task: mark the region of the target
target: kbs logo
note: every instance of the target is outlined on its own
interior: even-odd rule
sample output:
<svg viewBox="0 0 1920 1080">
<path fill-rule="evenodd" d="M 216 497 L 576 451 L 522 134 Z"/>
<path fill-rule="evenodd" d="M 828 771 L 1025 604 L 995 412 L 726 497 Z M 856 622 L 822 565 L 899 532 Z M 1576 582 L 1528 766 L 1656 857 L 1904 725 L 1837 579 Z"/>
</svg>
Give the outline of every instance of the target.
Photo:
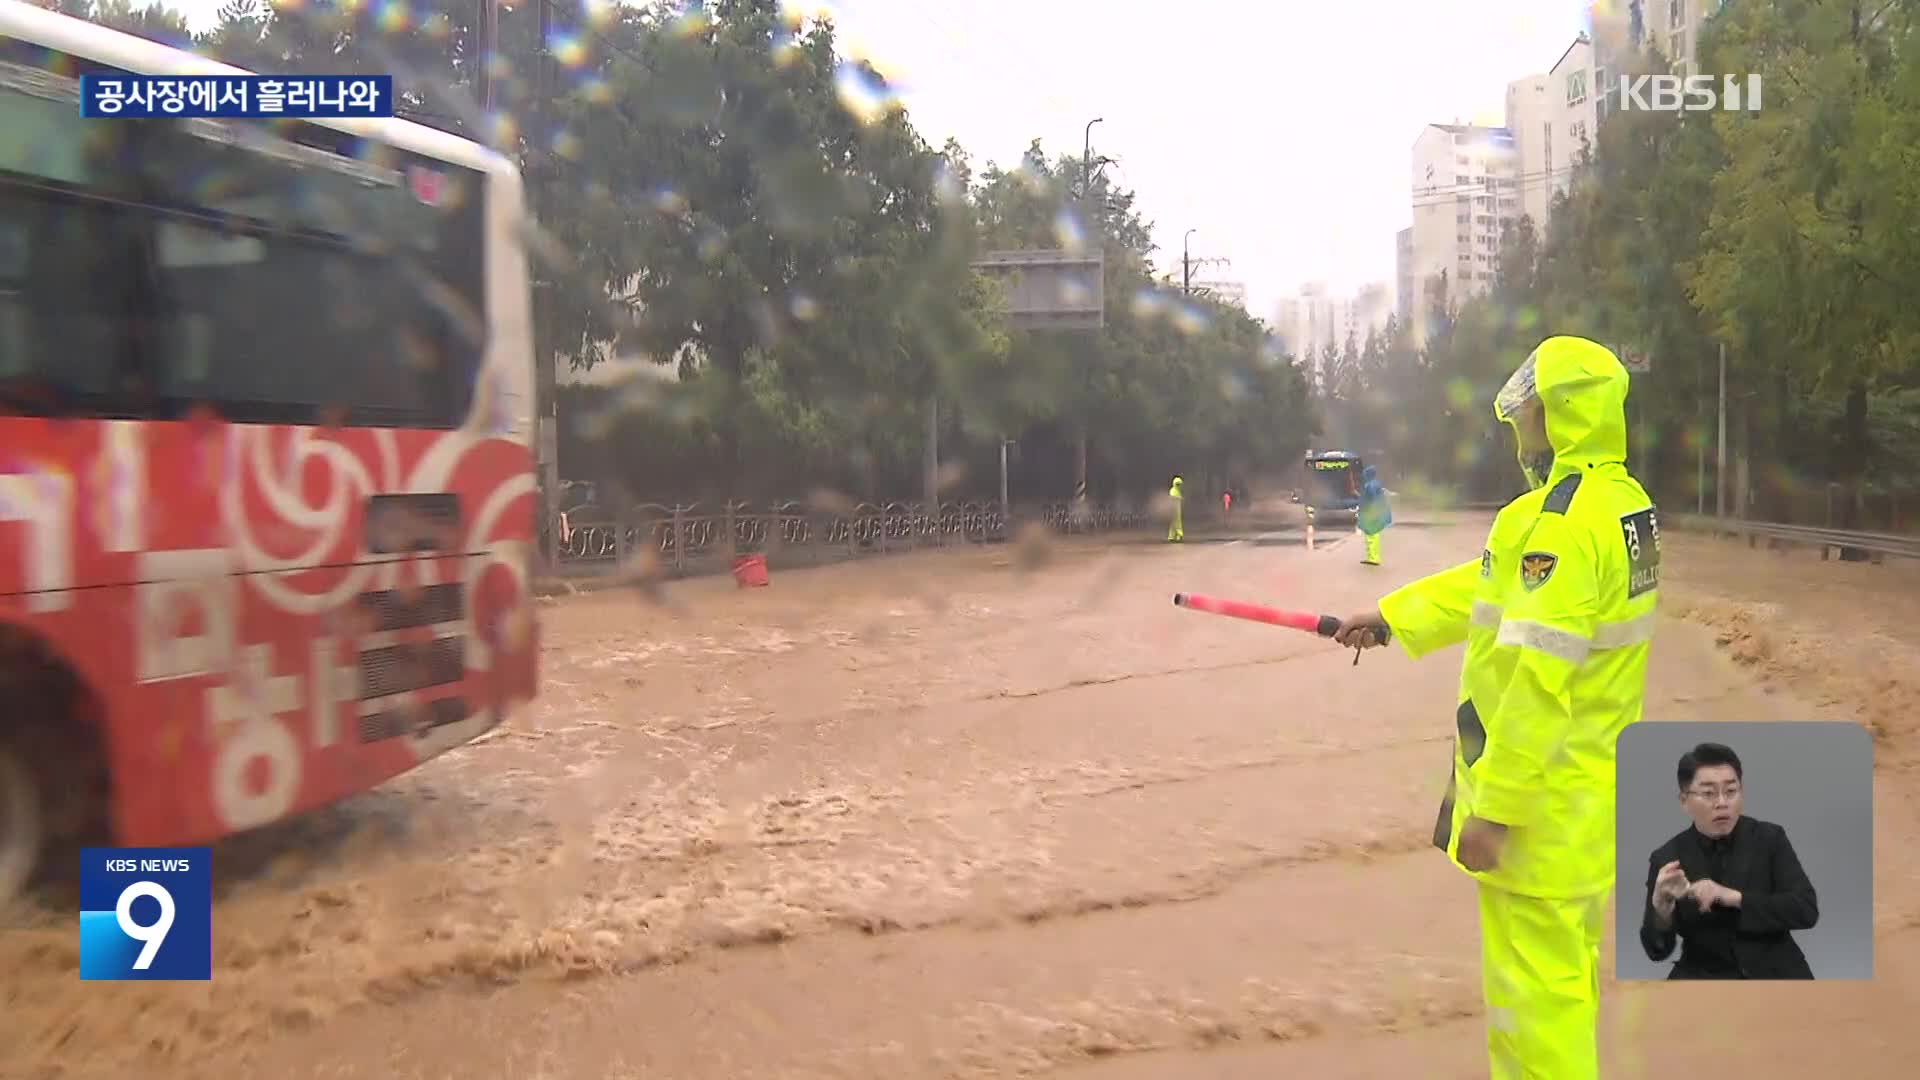
<svg viewBox="0 0 1920 1080">
<path fill-rule="evenodd" d="M 208 980 L 211 976 L 211 884 L 209 848 L 89 848 L 82 851 L 80 874 L 80 977 L 85 980 Z"/>
<path fill-rule="evenodd" d="M 1725 75 L 1716 88 L 1716 77 L 1707 75 L 1683 76 L 1667 74 L 1655 75 L 1622 76 L 1619 80 L 1619 110 L 1624 111 L 1761 111 L 1763 95 L 1762 77 L 1757 73 L 1744 76 Z"/>
</svg>

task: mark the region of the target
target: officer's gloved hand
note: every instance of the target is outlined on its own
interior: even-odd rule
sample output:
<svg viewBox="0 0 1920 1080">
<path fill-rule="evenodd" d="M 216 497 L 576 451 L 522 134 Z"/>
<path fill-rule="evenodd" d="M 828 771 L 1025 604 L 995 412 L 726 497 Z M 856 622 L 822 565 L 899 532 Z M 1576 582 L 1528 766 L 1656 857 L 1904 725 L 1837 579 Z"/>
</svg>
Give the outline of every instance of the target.
<svg viewBox="0 0 1920 1080">
<path fill-rule="evenodd" d="M 1377 608 L 1355 614 L 1342 619 L 1340 629 L 1334 636 L 1334 640 L 1343 646 L 1358 649 L 1376 647 L 1386 644 L 1388 625 Z"/>
</svg>

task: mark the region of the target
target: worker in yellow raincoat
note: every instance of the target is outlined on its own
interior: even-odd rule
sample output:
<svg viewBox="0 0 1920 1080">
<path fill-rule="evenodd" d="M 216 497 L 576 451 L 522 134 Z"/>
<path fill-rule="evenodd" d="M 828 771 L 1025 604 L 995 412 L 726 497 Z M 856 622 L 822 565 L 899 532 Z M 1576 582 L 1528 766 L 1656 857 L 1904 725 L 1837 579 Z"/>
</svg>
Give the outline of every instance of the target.
<svg viewBox="0 0 1920 1080">
<path fill-rule="evenodd" d="M 1558 335 L 1542 342 L 1497 395 L 1495 411 L 1517 433 L 1522 467 L 1532 488 L 1500 510 L 1479 557 L 1391 592 L 1374 610 L 1343 621 L 1339 641 L 1361 647 L 1379 644 L 1381 626 L 1415 658 L 1465 641 L 1452 772 L 1433 842 L 1478 882 L 1488 1046 L 1494 1080 L 1594 1080 L 1597 1076 L 1598 955 L 1606 900 L 1614 880 L 1615 742 L 1624 728 L 1640 718 L 1660 579 L 1660 538 L 1655 507 L 1625 465 L 1627 372 L 1611 350 L 1586 339 Z"/>
<path fill-rule="evenodd" d="M 1174 476 L 1169 493 L 1172 503 L 1172 512 L 1166 541 L 1174 543 L 1184 542 L 1183 513 L 1183 481 L 1181 477 Z"/>
</svg>

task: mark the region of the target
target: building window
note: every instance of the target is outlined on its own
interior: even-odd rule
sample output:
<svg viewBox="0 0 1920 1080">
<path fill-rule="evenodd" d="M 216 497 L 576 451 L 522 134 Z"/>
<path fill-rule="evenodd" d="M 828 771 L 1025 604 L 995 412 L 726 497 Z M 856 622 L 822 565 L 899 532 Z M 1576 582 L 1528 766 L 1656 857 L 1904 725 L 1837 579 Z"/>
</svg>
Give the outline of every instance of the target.
<svg viewBox="0 0 1920 1080">
<path fill-rule="evenodd" d="M 1566 80 L 1567 94 L 1567 104 L 1572 105 L 1582 104 L 1585 100 L 1587 88 L 1587 74 L 1583 69 L 1569 73 Z"/>
<path fill-rule="evenodd" d="M 1670 27 L 1677 29 L 1686 26 L 1686 0 L 1669 0 Z"/>
</svg>

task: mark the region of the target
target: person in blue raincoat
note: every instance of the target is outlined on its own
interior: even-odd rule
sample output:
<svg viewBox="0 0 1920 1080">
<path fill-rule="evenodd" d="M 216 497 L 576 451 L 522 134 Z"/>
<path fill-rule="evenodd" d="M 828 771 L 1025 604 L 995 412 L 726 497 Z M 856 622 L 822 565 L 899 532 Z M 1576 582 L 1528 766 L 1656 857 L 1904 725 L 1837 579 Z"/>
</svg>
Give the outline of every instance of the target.
<svg viewBox="0 0 1920 1080">
<path fill-rule="evenodd" d="M 1366 565 L 1380 566 L 1381 535 L 1393 522 L 1387 491 L 1378 480 L 1376 466 L 1366 465 L 1363 469 L 1363 480 L 1360 504 L 1357 511 L 1357 522 L 1365 542 L 1365 555 L 1362 561 Z"/>
</svg>

